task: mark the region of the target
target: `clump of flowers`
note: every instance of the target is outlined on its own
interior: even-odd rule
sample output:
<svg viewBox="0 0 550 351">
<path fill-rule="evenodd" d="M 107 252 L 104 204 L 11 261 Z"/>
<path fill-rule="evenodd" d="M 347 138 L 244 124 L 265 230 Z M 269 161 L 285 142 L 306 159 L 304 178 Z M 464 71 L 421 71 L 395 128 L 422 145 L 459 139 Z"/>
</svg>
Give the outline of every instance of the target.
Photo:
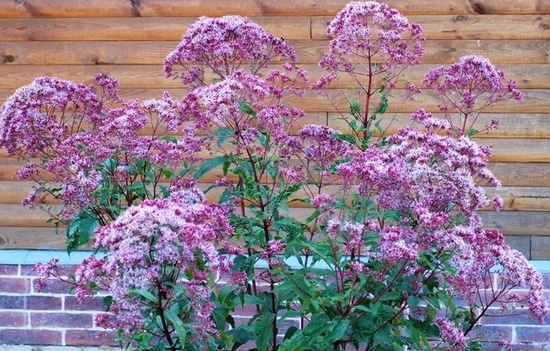
<svg viewBox="0 0 550 351">
<path fill-rule="evenodd" d="M 388 109 L 388 97 L 392 89 L 395 88 L 405 69 L 418 63 L 423 53 L 421 42 L 423 41 L 422 30 L 419 24 L 410 22 L 396 10 L 384 3 L 370 2 L 351 2 L 343 8 L 329 24 L 326 33 L 333 38 L 329 45 L 329 52 L 320 59 L 319 64 L 328 74 L 321 77 L 314 86 L 315 90 L 328 87 L 343 76 L 350 77 L 354 87 L 346 92 L 347 106 L 334 105 L 344 120 L 348 123 L 355 135 L 360 136 L 363 141 L 370 138 L 369 132 L 378 117 Z M 410 82 L 406 82 L 405 86 L 408 92 L 405 96 L 405 100 L 413 98 L 414 94 L 419 93 L 420 89 Z"/>
<path fill-rule="evenodd" d="M 238 16 L 198 19 L 165 61 L 165 76 L 175 76 L 192 89 L 179 101 L 166 94 L 161 100 L 125 101 L 118 96 L 114 78 L 96 76 L 102 95 L 95 88 L 44 77 L 16 92 L 1 109 L 0 143 L 11 154 L 29 160 L 40 155 L 41 163 L 29 163 L 18 176 L 38 181 L 34 196 L 25 201 L 34 206 L 41 192 L 49 192 L 69 208 L 63 216 L 72 250 L 93 237 L 96 254 L 85 260 L 71 281 L 80 300 L 104 290 L 109 311 L 97 318 L 98 325 L 119 330 L 121 339 L 142 349 L 236 349 L 252 341 L 256 350 L 374 350 L 419 349 L 464 350 L 480 347 L 472 332 L 494 307 L 506 315 L 514 304 L 526 305 L 529 313 L 542 323 L 548 311 L 542 288 L 542 278 L 520 253 L 510 248 L 498 230 L 484 227 L 478 211 L 492 204 L 499 211 L 503 200 L 488 197 L 479 182 L 497 187 L 501 184 L 487 168 L 491 150 L 469 138 L 478 131 L 473 127 L 482 110 L 508 98 L 522 99 L 515 83 L 483 57 L 467 56 L 451 66 L 430 70 L 423 83 L 443 100 L 437 108 L 446 115 L 440 120 L 420 106 L 411 116 L 411 125 L 373 141 L 372 135 L 385 132 L 378 123 L 387 112 L 392 96 L 388 93 L 398 85 L 404 69 L 420 62 L 422 29 L 385 4 L 376 2 L 352 2 L 339 12 L 326 31 L 333 39 L 320 64 L 328 73 L 311 87 L 318 92 L 334 86 L 342 76 L 349 76 L 357 87 L 343 90 L 347 106 L 334 105 L 350 128 L 339 132 L 325 125 L 306 125 L 294 136 L 293 129 L 306 112 L 285 103 L 289 98 L 302 96 L 308 74 L 296 67 L 296 54 L 287 42 L 268 33 L 248 19 Z M 215 169 L 224 175 L 205 191 L 221 186 L 218 204 L 209 203 L 195 184 Z M 253 306 L 255 313 L 246 323 L 237 324 L 233 316 L 244 304 Z M 42 277 L 58 276 L 54 261 L 35 267 Z M 61 190 L 51 189 L 41 171 L 51 171 Z M 404 100 L 422 91 L 413 84 L 406 82 Z M 217 271 L 232 276 L 226 285 L 215 287 Z M 297 318 L 301 325 L 281 330 L 286 318 Z M 204 148 L 213 157 L 196 164 Z M 284 61 L 278 69 L 267 70 L 275 61 Z M 522 297 L 513 290 L 520 287 L 527 291 Z"/>
<path fill-rule="evenodd" d="M 244 65 L 249 66 L 251 74 L 255 75 L 277 56 L 286 61 L 297 61 L 297 56 L 293 48 L 283 39 L 274 36 L 249 19 L 241 16 L 226 16 L 219 18 L 202 17 L 190 27 L 175 50 L 168 55 L 164 62 L 165 77 L 175 76 L 181 79 L 182 83 L 194 86 L 206 85 L 210 82 L 204 82 L 205 69 L 211 70 L 215 76 L 224 79 Z M 174 71 L 174 65 L 180 65 L 183 69 L 183 73 Z"/>
<path fill-rule="evenodd" d="M 123 208 L 147 198 L 154 198 L 161 194 L 160 182 L 164 177 L 176 181 L 198 159 L 197 152 L 201 150 L 203 141 L 195 135 L 193 130 L 186 129 L 180 140 L 168 137 L 184 123 L 179 113 L 181 103 L 174 100 L 166 93 L 161 100 L 125 101 L 119 97 L 117 89 L 118 83 L 113 77 L 96 74 L 97 85 L 83 85 L 55 78 L 38 78 L 32 83 L 17 90 L 0 109 L 0 144 L 10 154 L 28 163 L 15 175 L 20 179 L 33 180 L 36 184 L 24 201 L 25 205 L 45 210 L 58 225 L 69 225 L 68 246 L 72 250 L 87 242 L 96 226 L 108 224 L 118 216 Z M 49 198 L 62 203 L 61 210 L 43 199 Z"/>
<path fill-rule="evenodd" d="M 473 127 L 483 109 L 505 99 L 511 98 L 521 101 L 523 97 L 520 91 L 516 89 L 516 82 L 512 80 L 505 80 L 503 71 L 492 65 L 489 60 L 483 57 L 474 55 L 461 57 L 459 62 L 446 67 L 435 68 L 429 71 L 423 81 L 424 85 L 434 90 L 442 101 L 437 107 L 444 113 L 447 120 L 452 126 L 454 132 L 459 135 L 474 134 L 478 132 Z M 490 125 L 483 127 L 485 131 L 498 127 L 498 121 L 492 121 Z M 453 116 L 453 111 L 459 115 Z"/>
<path fill-rule="evenodd" d="M 200 191 L 187 183 L 185 188 L 177 189 L 168 197 L 151 199 L 130 207 L 108 226 L 100 227 L 95 233 L 94 248 L 102 255 L 92 256 L 84 260 L 74 275 L 72 281 L 77 299 L 81 301 L 99 292 L 110 295 L 108 312 L 97 317 L 96 323 L 104 328 L 120 330 L 125 336 L 139 333 L 143 330 L 166 339 L 173 348 L 181 349 L 219 335 L 211 316 L 215 306 L 211 299 L 213 283 L 217 274 L 230 272 L 232 265 L 228 255 L 220 255 L 217 247 L 223 247 L 230 253 L 235 254 L 241 251 L 227 242 L 234 232 L 225 213 L 218 205 L 207 202 Z M 36 268 L 43 278 L 51 275 L 55 261 Z M 151 320 L 150 315 L 156 315 L 159 320 Z M 177 326 L 184 322 L 188 327 Z"/>
</svg>

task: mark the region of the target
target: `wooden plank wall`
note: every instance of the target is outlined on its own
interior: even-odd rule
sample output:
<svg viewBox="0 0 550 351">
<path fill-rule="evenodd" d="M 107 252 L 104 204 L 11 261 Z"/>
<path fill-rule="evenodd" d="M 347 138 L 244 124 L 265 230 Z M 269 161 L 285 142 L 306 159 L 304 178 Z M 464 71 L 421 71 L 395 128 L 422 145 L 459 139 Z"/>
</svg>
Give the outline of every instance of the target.
<svg viewBox="0 0 550 351">
<path fill-rule="evenodd" d="M 200 15 L 217 16 L 236 14 L 248 16 L 271 32 L 288 40 L 297 48 L 301 66 L 309 70 L 314 79 L 321 74 L 315 63 L 327 46 L 328 40 L 324 33 L 328 21 L 346 4 L 348 0 L 290 0 L 284 1 L 262 0 L 93 0 L 0 0 L 0 104 L 17 88 L 30 82 L 37 76 L 50 75 L 81 82 L 92 82 L 91 76 L 98 71 L 116 76 L 120 80 L 123 97 L 160 97 L 163 90 L 168 90 L 177 96 L 183 94 L 177 82 L 163 78 L 162 61 L 175 47 L 188 26 Z M 428 68 L 454 62 L 463 55 L 476 54 L 486 56 L 518 83 L 525 96 L 524 103 L 505 103 L 493 108 L 487 117 L 501 120 L 501 129 L 477 139 L 494 147 L 491 168 L 502 181 L 504 187 L 498 192 L 504 197 L 504 211 L 498 213 L 490 211 L 483 212 L 485 224 L 500 228 L 506 235 L 509 243 L 523 252 L 531 259 L 550 259 L 550 0 L 417 0 L 413 1 L 389 0 L 388 4 L 422 26 L 427 39 L 424 44 L 425 52 L 421 65 L 410 70 L 407 76 L 419 84 Z M 31 184 L 11 179 L 19 163 L 0 154 L 0 248 L 64 248 L 64 235 L 55 235 L 52 228 L 44 225 L 46 216 L 38 212 L 30 212 L 18 205 Z M 295 103 L 310 112 L 307 122 L 332 121 L 330 104 L 311 95 Z M 428 93 L 417 103 L 433 111 L 433 97 Z M 406 104 L 402 112 L 412 112 L 416 104 Z"/>
</svg>

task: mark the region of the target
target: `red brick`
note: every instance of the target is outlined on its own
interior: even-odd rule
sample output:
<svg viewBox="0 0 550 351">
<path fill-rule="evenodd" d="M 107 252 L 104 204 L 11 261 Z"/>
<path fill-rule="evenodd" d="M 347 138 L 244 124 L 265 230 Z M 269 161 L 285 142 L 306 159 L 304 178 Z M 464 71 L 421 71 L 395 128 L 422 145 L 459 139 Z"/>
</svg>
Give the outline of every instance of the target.
<svg viewBox="0 0 550 351">
<path fill-rule="evenodd" d="M 20 309 L 21 310 L 26 309 L 26 296 L 20 295 L 22 296 L 14 296 L 0 295 L 0 310 Z"/>
<path fill-rule="evenodd" d="M 513 341 L 513 328 L 514 327 L 510 326 L 490 325 L 486 325 L 472 331 L 472 336 L 474 337 L 477 335 L 482 335 L 483 340 L 490 341 L 497 341 L 495 342 L 504 341 Z"/>
<path fill-rule="evenodd" d="M 38 274 L 33 269 L 34 265 L 21 265 L 21 275 L 24 276 L 37 276 Z"/>
<path fill-rule="evenodd" d="M 31 289 L 31 281 L 29 278 L 9 277 L 0 277 L 0 293 L 18 293 L 22 294 L 29 293 Z"/>
<path fill-rule="evenodd" d="M 61 303 L 61 298 L 57 297 L 45 296 L 39 296 L 33 295 L 29 296 L 25 295 L 15 295 L 11 296 L 7 295 L 0 295 L 0 310 L 13 310 L 17 309 L 22 310 L 60 310 L 62 306 Z"/>
<path fill-rule="evenodd" d="M 36 329 L 0 329 L 0 339 L 2 344 L 15 345 L 21 344 L 30 345 L 61 345 L 62 341 L 62 335 L 61 331 L 57 331 Z"/>
<path fill-rule="evenodd" d="M 53 278 L 51 279 L 47 279 L 46 282 L 46 287 L 40 292 L 42 293 L 53 294 L 63 294 L 65 295 L 70 293 L 70 290 L 72 286 L 70 283 L 65 282 L 61 281 L 58 279 Z M 34 278 L 32 281 L 33 289 L 33 291 L 35 291 L 34 287 L 38 278 Z"/>
<path fill-rule="evenodd" d="M 17 275 L 19 270 L 19 266 L 17 265 L 4 264 L 0 264 L 0 275 L 6 275 L 10 276 L 13 275 Z"/>
<path fill-rule="evenodd" d="M 540 326 L 536 327 L 522 326 L 518 326 L 516 329 L 516 337 L 515 342 L 538 343 L 543 343 L 550 344 L 550 326 Z"/>
<path fill-rule="evenodd" d="M 0 327 L 23 327 L 27 326 L 28 322 L 28 312 L 12 311 L 0 311 Z"/>
<path fill-rule="evenodd" d="M 120 346 L 116 340 L 116 333 L 112 332 L 95 331 L 91 330 L 84 330 L 70 329 L 66 331 L 65 338 L 65 344 L 69 346 Z"/>
<path fill-rule="evenodd" d="M 61 310 L 62 306 L 62 300 L 60 297 L 42 296 L 32 295 L 27 297 L 27 309 L 32 310 Z"/>
<path fill-rule="evenodd" d="M 65 296 L 65 310 L 70 311 L 101 311 L 101 312 L 105 311 L 105 307 L 103 301 L 103 297 L 96 296 L 88 298 L 82 302 L 80 302 L 73 296 Z"/>
<path fill-rule="evenodd" d="M 498 315 L 498 312 L 494 314 L 495 316 L 483 320 L 482 324 L 487 325 L 495 324 L 502 325 L 502 324 L 509 325 L 530 325 L 535 326 L 540 325 L 538 319 L 534 318 L 529 314 L 527 309 L 523 309 L 521 310 L 511 311 L 512 315 Z M 545 325 L 550 325 L 550 314 L 545 319 Z M 518 313 L 514 315 L 512 313 Z"/>
<path fill-rule="evenodd" d="M 59 265 L 58 267 L 58 271 L 61 276 L 66 276 L 68 272 L 75 273 L 79 266 L 80 265 Z M 34 265 L 22 265 L 21 268 L 21 275 L 26 276 L 37 276 L 38 274 L 33 269 Z M 41 262 L 43 263 L 47 263 L 47 261 L 45 262 Z"/>
<path fill-rule="evenodd" d="M 255 305 L 249 304 L 243 305 L 245 306 L 238 305 L 233 313 L 234 316 L 245 317 L 251 317 L 257 314 L 257 306 Z"/>
<path fill-rule="evenodd" d="M 93 327 L 93 315 L 84 313 L 63 313 L 31 312 L 30 317 L 32 327 L 42 327 L 55 328 L 59 327 L 66 328 L 89 328 Z"/>
</svg>

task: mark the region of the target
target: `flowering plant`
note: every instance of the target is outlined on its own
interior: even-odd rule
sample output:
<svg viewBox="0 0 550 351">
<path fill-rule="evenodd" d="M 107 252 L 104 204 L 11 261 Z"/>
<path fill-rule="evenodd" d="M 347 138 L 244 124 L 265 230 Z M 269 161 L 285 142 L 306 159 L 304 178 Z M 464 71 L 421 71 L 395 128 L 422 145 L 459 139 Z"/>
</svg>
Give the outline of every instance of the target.
<svg viewBox="0 0 550 351">
<path fill-rule="evenodd" d="M 339 12 L 326 31 L 334 39 L 319 64 L 328 73 L 309 86 L 320 95 L 350 78 L 357 86 L 342 90 L 344 103 L 332 102 L 349 128 L 337 132 L 325 125 L 306 125 L 294 132 L 305 112 L 287 103 L 308 90 L 308 74 L 296 66 L 297 54 L 287 42 L 268 33 L 245 17 L 199 18 L 164 62 L 166 77 L 176 77 L 191 89 L 181 100 L 165 94 L 161 100 L 125 101 L 118 94 L 115 78 L 97 75 L 97 86 L 87 86 L 52 78 L 40 78 L 20 89 L 1 107 L 0 144 L 11 154 L 28 161 L 17 177 L 34 180 L 37 185 L 23 203 L 49 211 L 54 221 L 66 226 L 69 252 L 92 241 L 94 252 L 72 276 L 60 277 L 54 261 L 35 267 L 44 279 L 53 276 L 71 283 L 79 300 L 100 292 L 106 293 L 107 312 L 98 317 L 97 324 L 118 330 L 121 343 L 142 350 L 235 350 L 251 343 L 254 350 L 434 349 L 479 350 L 481 338 L 473 331 L 484 316 L 512 313 L 515 303 L 526 304 L 529 313 L 542 323 L 547 313 L 541 275 L 516 251 L 507 246 L 499 230 L 484 227 L 477 211 L 492 204 L 497 211 L 502 205 L 500 198 L 489 199 L 480 184 L 500 185 L 486 166 L 491 150 L 473 141 L 474 125 L 482 110 L 507 98 L 522 99 L 517 87 L 485 58 L 467 55 L 454 65 L 429 70 L 423 83 L 441 99 L 438 108 L 445 118 L 439 119 L 420 107 L 411 116 L 411 124 L 388 136 L 381 127 L 396 88 L 405 87 L 401 101 L 412 100 L 421 90 L 410 82 L 401 83 L 402 72 L 421 58 L 422 29 L 382 2 L 352 2 Z M 223 174 L 210 187 L 198 190 L 208 176 L 217 171 Z M 46 195 L 62 203 L 60 208 L 43 203 Z M 523 297 L 513 292 L 517 286 L 529 289 Z M 496 121 L 480 130 L 497 128 Z M 246 305 L 255 311 L 246 316 Z"/>
</svg>

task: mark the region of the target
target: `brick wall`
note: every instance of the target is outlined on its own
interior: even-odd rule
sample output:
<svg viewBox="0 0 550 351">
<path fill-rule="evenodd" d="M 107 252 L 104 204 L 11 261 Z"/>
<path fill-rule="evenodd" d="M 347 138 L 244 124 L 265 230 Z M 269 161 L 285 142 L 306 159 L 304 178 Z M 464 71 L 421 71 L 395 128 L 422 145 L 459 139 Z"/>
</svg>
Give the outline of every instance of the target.
<svg viewBox="0 0 550 351">
<path fill-rule="evenodd" d="M 102 297 L 96 297 L 82 304 L 68 293 L 68 286 L 58 282 L 51 282 L 43 293 L 37 293 L 34 288 L 36 275 L 32 270 L 33 263 L 0 263 L 0 346 L 0 351 L 21 351 L 16 345 L 49 346 L 56 350 L 78 351 L 82 349 L 75 347 L 98 346 L 116 346 L 113 333 L 106 333 L 94 324 L 94 316 L 103 310 Z M 546 321 L 547 326 L 540 326 L 538 322 L 523 315 L 511 317 L 499 317 L 489 320 L 486 325 L 475 332 L 484 334 L 488 342 L 483 349 L 489 351 L 501 349 L 497 342 L 503 340 L 511 340 L 516 344 L 512 350 L 520 351 L 550 350 L 550 316 Z M 537 268 L 544 272 L 544 287 L 550 297 L 550 272 L 539 262 Z M 245 307 L 239 314 L 244 315 L 236 321 L 246 322 L 246 314 L 255 312 L 253 308 Z M 74 271 L 76 264 L 64 264 L 63 269 L 67 271 Z M 13 259 L 20 262 L 39 260 L 40 255 L 34 255 L 34 259 L 29 260 Z M 79 258 L 77 254 L 70 261 L 78 262 Z M 45 252 L 45 256 L 54 257 L 51 253 Z M 37 351 L 36 347 L 31 349 L 22 351 Z M 295 323 L 289 320 L 285 323 Z"/>
</svg>

